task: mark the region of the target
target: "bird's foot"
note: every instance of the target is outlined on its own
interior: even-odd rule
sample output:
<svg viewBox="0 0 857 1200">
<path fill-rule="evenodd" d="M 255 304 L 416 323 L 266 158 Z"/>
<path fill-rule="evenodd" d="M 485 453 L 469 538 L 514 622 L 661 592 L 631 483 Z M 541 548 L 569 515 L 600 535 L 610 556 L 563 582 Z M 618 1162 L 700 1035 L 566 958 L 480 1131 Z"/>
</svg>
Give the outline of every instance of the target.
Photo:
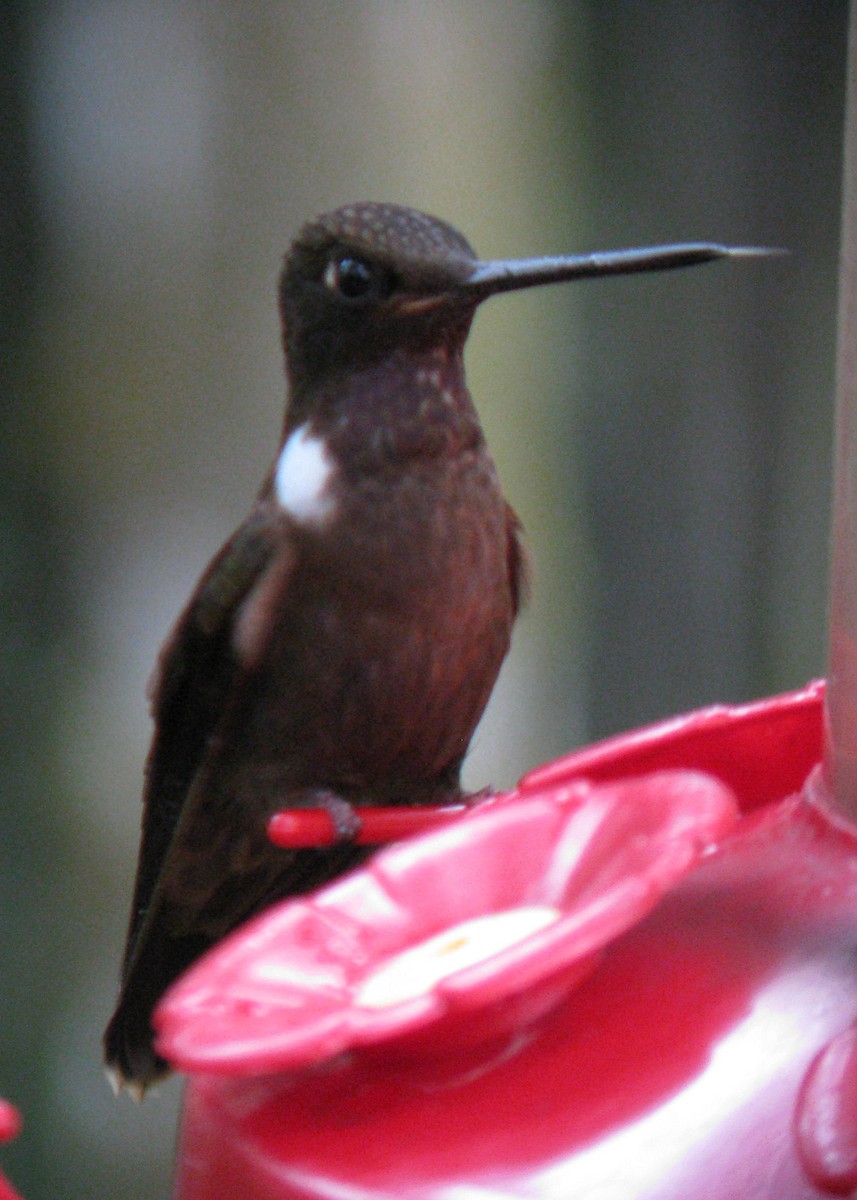
<svg viewBox="0 0 857 1200">
<path fill-rule="evenodd" d="M 327 813 L 333 825 L 337 840 L 341 842 L 355 841 L 362 829 L 362 823 L 351 803 L 334 793 L 323 790 L 319 790 L 312 793 L 310 806 L 320 808 Z"/>
<path fill-rule="evenodd" d="M 496 794 L 494 789 L 489 785 L 477 791 L 470 793 L 463 793 L 461 797 L 461 802 L 469 808 L 474 807 L 490 799 Z"/>
</svg>

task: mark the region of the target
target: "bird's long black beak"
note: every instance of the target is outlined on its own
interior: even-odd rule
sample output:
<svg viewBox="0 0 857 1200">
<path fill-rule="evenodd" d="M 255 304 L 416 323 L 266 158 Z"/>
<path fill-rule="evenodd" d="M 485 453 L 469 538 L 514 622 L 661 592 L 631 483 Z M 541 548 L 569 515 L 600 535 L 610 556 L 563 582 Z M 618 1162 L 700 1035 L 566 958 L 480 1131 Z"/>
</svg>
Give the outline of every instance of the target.
<svg viewBox="0 0 857 1200">
<path fill-rule="evenodd" d="M 479 262 L 461 286 L 463 291 L 481 298 L 507 291 L 577 279 L 675 269 L 726 258 L 754 257 L 780 254 L 784 251 L 762 247 L 732 247 L 709 243 L 689 243 L 569 256 L 561 256 L 532 259 Z"/>
</svg>

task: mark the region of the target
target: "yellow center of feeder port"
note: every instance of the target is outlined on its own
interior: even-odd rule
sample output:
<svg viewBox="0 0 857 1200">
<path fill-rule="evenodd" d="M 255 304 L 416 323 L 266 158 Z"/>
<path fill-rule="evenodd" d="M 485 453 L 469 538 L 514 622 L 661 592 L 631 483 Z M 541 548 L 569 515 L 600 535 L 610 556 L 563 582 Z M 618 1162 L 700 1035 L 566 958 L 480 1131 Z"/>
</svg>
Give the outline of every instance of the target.
<svg viewBox="0 0 857 1200">
<path fill-rule="evenodd" d="M 531 905 L 518 907 L 479 917 L 457 924 L 393 957 L 366 977 L 357 989 L 354 1000 L 357 1005 L 368 1008 L 384 1008 L 415 998 L 428 992 L 440 980 L 501 952 L 557 920 L 562 913 L 550 906 Z"/>
</svg>

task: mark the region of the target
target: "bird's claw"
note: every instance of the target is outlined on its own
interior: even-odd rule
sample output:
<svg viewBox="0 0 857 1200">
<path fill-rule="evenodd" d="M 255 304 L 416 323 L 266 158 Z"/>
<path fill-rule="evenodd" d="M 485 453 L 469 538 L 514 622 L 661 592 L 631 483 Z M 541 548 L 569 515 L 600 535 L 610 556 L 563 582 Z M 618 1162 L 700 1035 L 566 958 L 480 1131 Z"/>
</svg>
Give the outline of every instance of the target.
<svg viewBox="0 0 857 1200">
<path fill-rule="evenodd" d="M 496 794 L 494 789 L 490 786 L 486 786 L 478 791 L 470 793 L 463 793 L 461 800 L 467 808 L 474 807 L 490 799 Z"/>
<path fill-rule="evenodd" d="M 362 829 L 362 823 L 351 803 L 334 793 L 325 791 L 313 793 L 313 804 L 327 813 L 333 825 L 336 834 L 337 840 L 342 842 L 355 841 Z"/>
</svg>

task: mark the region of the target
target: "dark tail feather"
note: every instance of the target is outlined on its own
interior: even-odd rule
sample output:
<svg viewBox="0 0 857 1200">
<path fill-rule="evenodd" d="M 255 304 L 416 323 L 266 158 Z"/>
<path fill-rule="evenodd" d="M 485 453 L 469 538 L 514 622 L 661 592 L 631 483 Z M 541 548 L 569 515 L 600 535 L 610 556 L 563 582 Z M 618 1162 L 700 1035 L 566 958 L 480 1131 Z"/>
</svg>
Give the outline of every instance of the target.
<svg viewBox="0 0 857 1200">
<path fill-rule="evenodd" d="M 148 1087 L 169 1072 L 169 1066 L 154 1052 L 151 1014 L 164 992 L 196 959 L 240 923 L 280 897 L 312 890 L 368 858 L 372 849 L 347 842 L 334 846 L 288 853 L 264 846 L 265 851 L 254 871 L 237 872 L 218 889 L 212 889 L 216 904 L 209 903 L 208 912 L 197 911 L 197 927 L 206 933 L 177 935 L 167 931 L 192 927 L 186 912 L 179 915 L 159 909 L 150 910 L 129 952 L 117 1007 L 104 1035 L 105 1062 L 117 1092 L 124 1086 L 139 1099 Z"/>
<path fill-rule="evenodd" d="M 169 1073 L 170 1067 L 156 1052 L 153 1045 L 154 1033 L 151 1023 L 152 1012 L 166 989 L 186 968 L 207 949 L 210 943 L 200 938 L 167 939 L 155 949 L 150 942 L 145 956 L 135 957 L 123 982 L 117 1006 L 105 1032 L 103 1043 L 107 1070 L 116 1091 L 127 1088 L 137 1099 L 141 1099 L 147 1088 Z"/>
<path fill-rule="evenodd" d="M 170 1067 L 155 1053 L 152 1042 L 153 1036 L 147 1012 L 120 1003 L 107 1028 L 104 1038 L 105 1063 L 112 1085 L 117 1093 L 125 1087 L 137 1100 L 142 1099 L 146 1089 L 168 1073 Z"/>
</svg>

